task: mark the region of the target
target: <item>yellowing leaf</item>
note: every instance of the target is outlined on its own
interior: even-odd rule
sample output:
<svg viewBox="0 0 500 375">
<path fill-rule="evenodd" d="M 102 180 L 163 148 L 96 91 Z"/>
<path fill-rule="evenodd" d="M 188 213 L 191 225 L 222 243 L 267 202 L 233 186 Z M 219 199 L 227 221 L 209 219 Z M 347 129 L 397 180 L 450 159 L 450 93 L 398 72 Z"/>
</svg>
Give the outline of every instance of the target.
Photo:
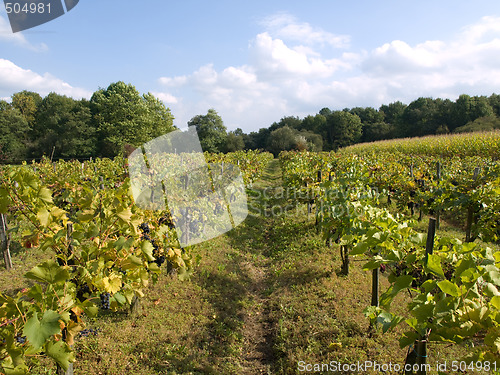
<svg viewBox="0 0 500 375">
<path fill-rule="evenodd" d="M 445 293 L 452 296 L 457 297 L 460 295 L 460 291 L 456 284 L 453 283 L 447 280 L 443 280 L 437 283 L 437 284 L 440 289 Z"/>
<path fill-rule="evenodd" d="M 130 222 L 132 215 L 131 209 L 127 208 L 123 210 L 116 213 L 117 216 L 125 222 L 128 223 Z"/>
<path fill-rule="evenodd" d="M 121 277 L 115 274 L 112 275 L 108 277 L 103 277 L 103 283 L 105 291 L 110 293 L 113 294 L 117 293 L 121 288 L 122 283 L 121 278 Z"/>
<path fill-rule="evenodd" d="M 43 227 L 47 227 L 49 223 L 50 219 L 50 213 L 46 208 L 42 208 L 41 210 L 37 212 L 37 217 Z"/>
</svg>

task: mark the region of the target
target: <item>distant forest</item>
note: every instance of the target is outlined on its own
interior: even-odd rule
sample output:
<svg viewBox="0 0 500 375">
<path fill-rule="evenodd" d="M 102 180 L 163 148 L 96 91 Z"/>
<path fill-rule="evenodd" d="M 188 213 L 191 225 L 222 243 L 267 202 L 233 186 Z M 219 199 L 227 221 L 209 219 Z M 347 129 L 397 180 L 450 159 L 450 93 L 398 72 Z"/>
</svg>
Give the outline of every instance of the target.
<svg viewBox="0 0 500 375">
<path fill-rule="evenodd" d="M 123 154 L 127 148 L 137 147 L 150 140 L 176 129 L 173 123 L 174 117 L 169 109 L 158 99 L 149 93 L 141 95 L 134 86 L 120 81 L 94 92 L 90 100 L 76 100 L 53 92 L 42 98 L 38 93 L 25 90 L 12 95 L 12 102 L 0 101 L 0 163 L 17 163 L 46 156 L 55 159 L 85 159 L 91 157 L 112 157 Z M 277 155 L 280 151 L 293 149 L 316 151 L 333 150 L 356 143 L 396 138 L 415 137 L 428 135 L 500 129 L 500 95 L 482 96 L 470 96 L 463 93 L 456 101 L 420 97 L 407 105 L 398 101 L 384 105 L 377 109 L 370 107 L 346 108 L 342 110 L 322 109 L 316 114 L 303 117 L 287 116 L 265 128 L 246 134 L 240 128 L 229 132 L 215 109 L 208 110 L 207 114 L 194 116 L 187 124 L 196 126 L 203 149 L 210 152 L 228 152 L 246 149 L 260 149 L 269 151 Z"/>
</svg>

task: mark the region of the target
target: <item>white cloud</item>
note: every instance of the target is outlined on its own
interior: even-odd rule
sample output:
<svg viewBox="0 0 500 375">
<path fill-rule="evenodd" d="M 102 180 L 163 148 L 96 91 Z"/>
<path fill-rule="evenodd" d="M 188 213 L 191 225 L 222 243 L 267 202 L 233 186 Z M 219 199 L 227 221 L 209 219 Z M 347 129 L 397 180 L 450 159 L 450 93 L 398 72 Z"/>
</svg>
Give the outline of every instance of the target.
<svg viewBox="0 0 500 375">
<path fill-rule="evenodd" d="M 176 78 L 163 77 L 159 78 L 159 82 L 163 85 L 165 86 L 174 87 L 181 86 L 185 84 L 187 80 L 187 77 L 185 76 L 174 77 Z"/>
<path fill-rule="evenodd" d="M 162 101 L 167 104 L 176 104 L 178 103 L 178 99 L 174 96 L 168 93 L 160 92 L 152 92 L 152 93 L 154 96 Z"/>
<path fill-rule="evenodd" d="M 55 92 L 62 95 L 66 95 L 76 98 L 90 98 L 93 92 L 80 88 L 76 88 L 49 73 L 39 74 L 30 70 L 24 69 L 5 59 L 0 59 L 0 95 L 9 95 L 14 92 L 18 92 L 24 90 L 28 90 L 37 92 L 44 96 L 51 92 Z"/>
<path fill-rule="evenodd" d="M 476 23 L 459 30 L 451 40 L 429 40 L 413 45 L 401 40 L 389 41 L 368 51 L 360 50 L 347 50 L 332 58 L 316 48 L 318 44 L 325 43 L 326 36 L 309 25 L 298 23 L 293 17 L 282 15 L 267 19 L 264 24 L 268 30 L 259 34 L 249 44 L 249 62 L 241 67 L 229 66 L 219 71 L 210 64 L 202 66 L 191 74 L 170 78 L 165 76 L 159 80 L 165 87 L 177 89 L 178 106 L 172 106 L 173 113 L 181 112 L 180 119 L 188 120 L 194 115 L 205 112 L 209 108 L 215 108 L 231 130 L 240 125 L 247 132 L 268 126 L 285 115 L 303 116 L 315 113 L 324 106 L 334 109 L 359 106 L 378 106 L 398 100 L 408 103 L 422 96 L 456 99 L 462 93 L 473 95 L 489 95 L 500 90 L 500 17 L 484 17 Z M 184 95 L 190 90 L 197 94 L 195 98 Z M 301 37 L 294 31 L 304 29 L 305 36 Z"/>
<path fill-rule="evenodd" d="M 314 28 L 308 23 L 300 22 L 293 16 L 286 13 L 271 16 L 264 19 L 261 23 L 271 35 L 285 40 L 297 42 L 309 45 L 318 45 L 320 46 L 329 45 L 336 48 L 348 47 L 350 39 L 349 36 L 332 34 L 319 28 Z"/>
<path fill-rule="evenodd" d="M 270 80 L 277 79 L 281 79 L 285 76 L 308 76 L 311 78 L 324 78 L 332 75 L 338 69 L 342 66 L 342 62 L 337 59 L 323 59 L 314 53 L 307 49 L 300 47 L 295 48 L 287 46 L 283 40 L 273 38 L 266 32 L 258 35 L 250 45 L 250 51 L 251 61 L 259 74 Z"/>
<path fill-rule="evenodd" d="M 26 48 L 33 51 L 39 52 L 49 50 L 46 44 L 42 43 L 35 45 L 29 42 L 24 36 L 21 32 L 13 33 L 8 20 L 1 16 L 0 17 L 0 42 L 12 43 L 21 47 Z"/>
</svg>

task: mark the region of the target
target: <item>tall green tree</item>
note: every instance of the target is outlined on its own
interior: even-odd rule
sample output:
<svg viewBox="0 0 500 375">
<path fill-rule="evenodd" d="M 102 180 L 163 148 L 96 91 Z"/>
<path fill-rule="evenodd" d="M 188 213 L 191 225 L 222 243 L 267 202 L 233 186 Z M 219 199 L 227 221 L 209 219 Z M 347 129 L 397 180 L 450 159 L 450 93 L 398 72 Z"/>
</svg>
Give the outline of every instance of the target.
<svg viewBox="0 0 500 375">
<path fill-rule="evenodd" d="M 165 107 L 164 103 L 160 99 L 156 98 L 152 93 L 143 94 L 143 100 L 147 110 L 145 119 L 144 130 L 149 132 L 148 138 L 153 139 L 175 130 L 175 126 L 173 124 L 174 117 L 169 108 Z"/>
<path fill-rule="evenodd" d="M 297 129 L 297 130 L 301 128 L 302 122 L 299 117 L 295 116 L 286 116 L 282 118 L 281 118 L 279 122 L 275 122 L 269 127 L 270 131 L 273 131 L 279 128 L 286 126 L 293 129 Z"/>
<path fill-rule="evenodd" d="M 321 134 L 325 129 L 326 131 L 326 116 L 325 116 L 321 114 L 317 114 L 314 116 L 310 115 L 305 117 L 302 121 L 301 128 L 301 129 L 313 132 L 319 134 Z"/>
<path fill-rule="evenodd" d="M 358 116 L 363 124 L 371 124 L 383 122 L 385 116 L 384 112 L 379 111 L 371 107 L 355 107 L 351 109 L 350 108 L 349 112 Z"/>
<path fill-rule="evenodd" d="M 28 144 L 27 136 L 30 130 L 28 123 L 19 110 L 8 103 L 6 101 L 0 100 L 0 150 L 2 161 L 13 162 L 18 162 L 27 158 Z"/>
<path fill-rule="evenodd" d="M 212 152 L 222 152 L 225 150 L 227 137 L 227 129 L 223 123 L 222 119 L 218 114 L 215 109 L 209 109 L 206 115 L 198 115 L 193 117 L 188 123 L 189 126 L 195 126 L 198 134 L 203 151 Z"/>
<path fill-rule="evenodd" d="M 38 109 L 35 120 L 35 125 L 32 132 L 34 143 L 32 153 L 33 157 L 39 157 L 44 154 L 49 155 L 53 154 L 54 158 L 78 158 L 94 156 L 97 150 L 96 144 L 97 140 L 96 130 L 93 125 L 89 103 L 86 99 L 78 100 L 54 93 L 49 93 L 42 101 Z"/>
<path fill-rule="evenodd" d="M 406 107 L 401 119 L 401 123 L 398 125 L 402 133 L 400 136 L 409 137 L 416 137 L 431 134 L 435 134 L 437 129 L 441 124 L 439 120 L 439 107 L 435 99 L 421 97 L 412 102 Z"/>
<path fill-rule="evenodd" d="M 383 111 L 384 117 L 384 122 L 395 125 L 399 123 L 407 105 L 399 101 L 397 101 L 386 105 L 382 105 L 379 109 L 379 113 Z"/>
<path fill-rule="evenodd" d="M 267 150 L 271 152 L 276 156 L 282 151 L 287 151 L 292 149 L 296 146 L 297 142 L 298 132 L 294 129 L 287 126 L 283 126 L 271 132 L 268 141 L 267 146 Z"/>
<path fill-rule="evenodd" d="M 125 144 L 129 144 L 133 146 L 138 147 L 156 137 L 174 130 L 173 117 L 163 103 L 150 94 L 142 96 L 133 85 L 120 81 L 109 85 L 107 89 L 101 89 L 95 92 L 90 101 L 94 125 L 98 131 L 99 145 L 99 154 L 103 156 L 112 157 L 121 153 Z"/>
<path fill-rule="evenodd" d="M 241 150 L 243 150 L 245 147 L 244 135 L 243 134 L 242 129 L 239 128 L 234 131 L 230 131 L 227 135 L 226 142 L 226 149 L 225 147 L 226 152 L 233 152 Z"/>
<path fill-rule="evenodd" d="M 487 98 L 483 96 L 476 96 L 472 97 L 464 94 L 457 99 L 452 110 L 451 119 L 449 126 L 450 130 L 460 127 L 481 117 L 486 117 L 494 115 L 494 112 Z"/>
<path fill-rule="evenodd" d="M 12 95 L 12 106 L 17 109 L 25 119 L 27 121 L 28 125 L 33 126 L 37 110 L 42 101 L 42 97 L 38 93 L 30 91 L 24 90 L 23 91 L 16 93 Z"/>
<path fill-rule="evenodd" d="M 362 125 L 359 116 L 346 111 L 333 111 L 327 118 L 328 141 L 332 149 L 336 149 L 354 144 L 360 140 L 362 133 Z"/>
<path fill-rule="evenodd" d="M 488 101 L 495 115 L 495 116 L 500 117 L 500 95 L 496 94 L 492 94 L 488 99 Z"/>
</svg>

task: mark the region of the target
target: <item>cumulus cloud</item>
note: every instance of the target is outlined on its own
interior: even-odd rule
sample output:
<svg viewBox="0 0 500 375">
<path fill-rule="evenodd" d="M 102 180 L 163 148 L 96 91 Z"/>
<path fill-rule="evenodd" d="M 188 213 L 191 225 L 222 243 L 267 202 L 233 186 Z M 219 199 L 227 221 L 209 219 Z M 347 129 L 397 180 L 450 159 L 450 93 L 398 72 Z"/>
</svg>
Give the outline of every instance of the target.
<svg viewBox="0 0 500 375">
<path fill-rule="evenodd" d="M 12 43 L 21 47 L 26 48 L 33 51 L 40 52 L 48 50 L 47 44 L 42 43 L 35 45 L 29 42 L 24 36 L 21 32 L 13 33 L 8 20 L 2 16 L 0 16 L 0 42 Z"/>
<path fill-rule="evenodd" d="M 285 13 L 281 13 L 264 18 L 261 23 L 268 32 L 275 37 L 294 42 L 298 42 L 307 45 L 316 45 L 323 46 L 328 45 L 337 48 L 343 48 L 348 46 L 350 41 L 350 37 L 346 35 L 337 35 L 318 28 L 314 28 L 308 23 L 304 22 L 300 22 L 292 15 Z"/>
<path fill-rule="evenodd" d="M 286 76 L 297 76 L 315 78 L 325 78 L 332 75 L 337 69 L 347 66 L 339 59 L 325 59 L 320 57 L 313 51 L 299 47 L 288 47 L 283 40 L 273 38 L 266 32 L 258 35 L 250 45 L 250 50 L 251 62 L 261 76 L 271 80 L 276 79 L 280 79 Z"/>
<path fill-rule="evenodd" d="M 54 76 L 48 73 L 41 75 L 31 70 L 21 68 L 9 60 L 4 59 L 0 59 L 0 96 L 8 95 L 13 92 L 18 92 L 24 90 L 28 90 L 37 92 L 44 96 L 51 92 L 56 92 L 62 95 L 66 95 L 76 98 L 90 98 L 92 94 L 90 91 L 80 88 L 73 87 L 69 84 Z"/>
<path fill-rule="evenodd" d="M 454 99 L 463 93 L 474 95 L 488 95 L 499 90 L 500 84 L 500 17 L 484 17 L 476 23 L 459 30 L 451 40 L 428 40 L 413 45 L 401 40 L 391 40 L 370 50 L 337 50 L 335 55 L 317 48 L 320 44 L 345 48 L 348 38 L 340 38 L 344 42 L 335 41 L 338 37 L 331 33 L 317 29 L 288 15 L 277 15 L 264 20 L 265 31 L 256 35 L 249 45 L 249 61 L 245 66 L 230 66 L 218 71 L 210 64 L 202 66 L 192 73 L 176 77 L 163 77 L 158 80 L 165 88 L 179 90 L 176 96 L 182 103 L 182 116 L 193 116 L 210 108 L 217 109 L 230 129 L 239 126 L 248 131 L 268 126 L 285 115 L 303 116 L 315 113 L 322 107 L 337 109 L 359 106 L 378 106 L 398 100 L 408 103 L 421 96 L 440 97 Z M 191 102 L 184 101 L 183 90 L 190 90 L 196 93 L 196 99 L 190 98 Z"/>
<path fill-rule="evenodd" d="M 160 100 L 167 104 L 174 104 L 178 103 L 178 99 L 174 96 L 168 93 L 162 92 L 152 92 L 153 95 Z"/>
</svg>

